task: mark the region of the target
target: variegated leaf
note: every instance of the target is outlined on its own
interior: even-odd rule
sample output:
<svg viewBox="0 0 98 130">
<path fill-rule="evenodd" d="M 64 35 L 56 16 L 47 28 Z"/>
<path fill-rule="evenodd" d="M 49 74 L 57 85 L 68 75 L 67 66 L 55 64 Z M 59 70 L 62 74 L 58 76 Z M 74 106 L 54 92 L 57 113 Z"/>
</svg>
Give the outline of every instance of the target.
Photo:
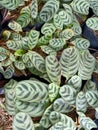
<svg viewBox="0 0 98 130">
<path fill-rule="evenodd" d="M 46 72 L 45 63 L 44 59 L 41 55 L 34 51 L 29 51 L 28 53 L 31 61 L 32 61 L 33 64 L 35 68 L 39 71 L 43 73 Z"/>
<path fill-rule="evenodd" d="M 66 130 L 64 129 L 69 130 L 71 129 L 65 129 L 67 128 L 63 126 L 65 125 L 61 122 L 58 122 L 52 126 L 49 130 Z"/>
<path fill-rule="evenodd" d="M 82 85 L 82 81 L 80 77 L 77 75 L 73 75 L 75 76 L 72 76 L 70 80 L 68 82 L 69 85 L 73 86 L 76 90 L 78 93 L 79 91 L 80 90 Z"/>
<path fill-rule="evenodd" d="M 8 40 L 6 43 L 7 47 L 12 50 L 17 50 L 22 48 L 22 46 L 21 41 Z"/>
<path fill-rule="evenodd" d="M 60 38 L 65 38 L 63 39 L 67 40 L 71 39 L 74 35 L 74 31 L 71 29 L 66 29 L 62 31 L 59 35 Z"/>
<path fill-rule="evenodd" d="M 38 46 L 46 45 L 50 42 L 49 41 L 52 37 L 52 35 L 50 34 L 45 34 L 44 36 L 40 37 L 38 42 Z"/>
<path fill-rule="evenodd" d="M 35 19 L 37 17 L 38 11 L 38 4 L 37 0 L 32 0 L 30 5 L 31 17 Z"/>
<path fill-rule="evenodd" d="M 86 97 L 88 104 L 94 108 L 97 108 L 98 106 L 98 90 L 90 90 L 92 91 L 87 91 L 86 93 Z"/>
<path fill-rule="evenodd" d="M 62 20 L 64 25 L 68 25 L 72 23 L 72 17 L 65 11 L 63 10 L 58 13 L 61 18 L 61 20 Z"/>
<path fill-rule="evenodd" d="M 63 29 L 63 22 L 61 18 L 57 13 L 56 15 L 54 15 L 53 21 L 56 28 L 56 29 L 61 30 Z"/>
<path fill-rule="evenodd" d="M 55 55 L 50 55 L 48 56 L 47 56 L 45 60 L 46 64 L 46 70 L 49 77 L 52 82 L 58 84 L 59 85 L 61 81 L 61 68 L 59 63 Z"/>
<path fill-rule="evenodd" d="M 52 48 L 49 46 L 44 45 L 40 47 L 42 48 L 41 49 L 44 53 L 49 54 L 56 54 L 56 51 Z"/>
<path fill-rule="evenodd" d="M 51 123 L 49 119 L 49 116 L 53 109 L 51 104 L 45 111 L 40 121 L 41 126 L 43 126 L 45 128 L 49 128 L 51 125 Z"/>
<path fill-rule="evenodd" d="M 72 76 L 76 74 L 78 70 L 79 64 L 79 54 L 76 48 L 72 47 L 73 48 L 68 48 L 63 50 L 60 60 L 61 67 L 62 71 L 62 75 L 65 77 L 66 77 L 67 80 Z"/>
<path fill-rule="evenodd" d="M 73 26 L 71 28 L 74 32 L 74 36 L 80 35 L 82 33 L 82 29 L 79 23 L 75 22 L 73 22 Z"/>
<path fill-rule="evenodd" d="M 8 25 L 10 29 L 12 29 L 14 31 L 20 33 L 18 32 L 22 32 L 22 28 L 20 24 L 14 21 L 11 21 Z"/>
<path fill-rule="evenodd" d="M 96 86 L 95 82 L 94 82 L 90 80 L 88 80 L 85 85 L 83 91 L 86 92 L 92 90 L 90 91 L 95 90 L 96 91 L 97 90 L 97 86 Z"/>
<path fill-rule="evenodd" d="M 22 70 L 26 69 L 25 68 L 25 64 L 21 61 L 17 61 L 17 59 L 14 63 L 14 65 L 17 69 Z"/>
<path fill-rule="evenodd" d="M 25 102 L 17 100 L 16 100 L 15 104 L 16 102 L 16 108 L 20 111 L 28 114 L 32 117 L 37 117 L 42 116 L 42 115 L 44 112 L 46 107 L 45 106 L 46 104 L 42 102 L 32 102 L 34 103 Z"/>
<path fill-rule="evenodd" d="M 55 14 L 56 14 L 59 9 L 59 1 L 56 0 L 52 1 L 54 0 L 51 0 L 47 1 L 45 5 L 43 7 L 40 13 L 40 18 L 45 22 L 46 22 L 52 19 Z"/>
<path fill-rule="evenodd" d="M 5 98 L 5 108 L 9 115 L 15 115 L 17 111 L 17 109 L 15 105 L 16 98 L 15 94 L 15 90 L 14 90 L 17 84 L 18 83 L 14 80 L 12 79 L 4 86 Z"/>
<path fill-rule="evenodd" d="M 84 93 L 81 91 L 80 91 L 77 96 L 76 99 L 76 109 L 79 115 L 79 112 L 81 112 L 85 113 L 87 110 L 87 100 Z"/>
<path fill-rule="evenodd" d="M 75 108 L 71 106 L 62 98 L 59 98 L 55 100 L 53 104 L 53 108 L 55 112 L 56 111 L 62 113 L 67 113 L 73 110 Z"/>
<path fill-rule="evenodd" d="M 11 33 L 10 39 L 14 41 L 21 40 L 22 40 L 22 36 L 18 33 L 15 32 Z"/>
<path fill-rule="evenodd" d="M 29 80 L 24 80 L 26 81 L 22 81 L 17 84 L 16 88 L 15 92 L 16 90 L 16 98 L 19 100 L 29 102 L 37 102 L 42 100 L 46 100 L 48 97 L 48 88 L 47 84 L 45 84 L 41 82 Z"/>
<path fill-rule="evenodd" d="M 57 97 L 59 93 L 59 89 L 60 87 L 54 83 L 50 83 L 52 84 L 49 84 L 49 89 L 48 87 L 49 94 L 49 98 L 52 103 L 53 101 L 56 97 Z"/>
<path fill-rule="evenodd" d="M 94 122 L 93 120 L 88 117 L 81 117 L 80 120 L 80 125 L 87 130 L 91 130 L 93 128 L 97 128 L 97 126 Z"/>
<path fill-rule="evenodd" d="M 34 123 L 35 130 L 47 130 L 47 129 L 43 127 L 38 123 Z"/>
<path fill-rule="evenodd" d="M 78 73 L 79 77 L 84 80 L 88 80 L 91 79 L 91 76 L 94 70 L 95 64 L 95 58 L 91 55 L 89 51 L 85 51 L 84 53 L 81 53 L 80 57 L 80 61 Z"/>
<path fill-rule="evenodd" d="M 49 41 L 49 46 L 56 50 L 57 50 L 57 51 L 62 49 L 66 43 L 65 39 L 63 38 L 54 38 Z"/>
<path fill-rule="evenodd" d="M 5 54 L 0 53 L 0 62 L 5 60 L 7 57 L 7 55 Z"/>
<path fill-rule="evenodd" d="M 7 9 L 12 10 L 14 10 L 19 6 L 20 0 L 5 0 L 7 1 L 3 0 L 0 0 L 0 5 L 1 5 Z"/>
<path fill-rule="evenodd" d="M 9 65 L 11 66 L 8 66 L 3 74 L 3 75 L 5 79 L 10 79 L 13 75 L 15 71 L 15 70 L 13 66 L 14 65 Z"/>
<path fill-rule="evenodd" d="M 69 4 L 65 4 L 64 2 L 63 6 L 66 12 L 72 17 L 73 17 L 73 12 L 71 6 Z"/>
<path fill-rule="evenodd" d="M 20 112 L 18 113 L 14 116 L 13 125 L 12 124 L 13 130 L 35 130 L 33 122 L 29 115 L 26 113 Z"/>
<path fill-rule="evenodd" d="M 91 17 L 93 18 L 88 18 L 86 22 L 86 25 L 90 28 L 94 30 L 98 30 L 98 17 Z"/>
<path fill-rule="evenodd" d="M 80 0 L 73 0 L 72 4 L 71 4 L 74 11 L 75 11 L 81 14 L 88 15 L 89 11 L 89 9 L 90 5 L 88 1 L 84 0 L 78 1 Z"/>
<path fill-rule="evenodd" d="M 89 0 L 90 6 L 92 9 L 94 9 L 92 8 L 98 9 L 98 1 L 96 0 Z"/>
<path fill-rule="evenodd" d="M 30 49 L 32 49 L 37 45 L 39 36 L 39 32 L 35 30 L 31 30 L 29 33 L 29 37 L 28 35 L 29 39 L 29 40 L 28 43 L 29 41 L 28 45 Z"/>
<path fill-rule="evenodd" d="M 70 105 L 75 105 L 76 100 L 75 102 L 76 95 L 76 91 L 77 92 L 72 86 L 68 85 L 65 85 L 61 87 L 59 93 L 60 95 L 65 101 L 67 103 Z"/>
<path fill-rule="evenodd" d="M 77 129 L 76 128 L 74 121 L 69 117 L 65 115 L 58 112 L 52 111 L 50 114 L 49 118 L 52 124 L 54 124 L 58 122 L 62 122 L 64 126 L 66 129 L 69 128 L 73 130 Z"/>
<path fill-rule="evenodd" d="M 56 30 L 55 26 L 51 23 L 46 23 L 42 26 L 41 30 L 42 34 L 45 34 L 43 35 L 47 34 L 51 34 L 52 35 L 55 31 Z"/>
<path fill-rule="evenodd" d="M 77 38 L 71 42 L 73 43 L 71 44 L 76 45 L 74 46 L 81 50 L 84 50 L 89 48 L 90 44 L 89 40 L 88 40 L 84 38 Z"/>
</svg>

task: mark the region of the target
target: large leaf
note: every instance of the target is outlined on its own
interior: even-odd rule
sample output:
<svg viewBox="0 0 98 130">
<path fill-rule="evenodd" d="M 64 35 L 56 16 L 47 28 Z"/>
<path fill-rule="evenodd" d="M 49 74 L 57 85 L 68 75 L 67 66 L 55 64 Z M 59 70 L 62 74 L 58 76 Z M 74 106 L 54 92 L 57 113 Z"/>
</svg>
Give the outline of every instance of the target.
<svg viewBox="0 0 98 130">
<path fill-rule="evenodd" d="M 38 13 L 38 4 L 37 0 L 32 0 L 30 6 L 31 16 L 32 18 L 36 18 Z"/>
<path fill-rule="evenodd" d="M 70 105 L 75 105 L 76 91 L 71 85 L 65 85 L 61 87 L 59 92 L 62 98 Z"/>
<path fill-rule="evenodd" d="M 40 13 L 40 18 L 45 22 L 51 20 L 53 17 L 57 12 L 59 8 L 59 1 L 56 0 L 52 1 L 54 0 L 50 0 L 48 1 L 47 1 L 45 5 L 43 7 Z"/>
<path fill-rule="evenodd" d="M 44 112 L 46 107 L 44 106 L 46 105 L 44 101 L 44 103 L 42 102 L 33 102 L 33 103 L 18 101 L 20 100 L 16 100 L 15 105 L 16 103 L 16 108 L 20 111 L 28 114 L 32 117 L 37 117 L 42 116 L 42 115 Z"/>
<path fill-rule="evenodd" d="M 67 103 L 63 98 L 59 98 L 55 100 L 53 104 L 53 108 L 55 112 L 56 111 L 62 113 L 67 113 L 73 110 L 74 108 Z"/>
<path fill-rule="evenodd" d="M 75 9 L 73 10 L 81 14 L 88 15 L 89 11 L 89 9 L 90 5 L 88 1 L 84 0 L 78 1 L 80 0 L 73 0 L 72 4 L 71 4 L 73 9 Z"/>
<path fill-rule="evenodd" d="M 80 91 L 77 96 L 76 99 L 76 109 L 78 113 L 81 112 L 85 113 L 87 109 L 87 100 L 84 93 L 81 91 Z"/>
<path fill-rule="evenodd" d="M 58 122 L 62 122 L 64 126 L 66 129 L 69 128 L 73 130 L 77 129 L 76 128 L 74 121 L 69 117 L 63 114 L 53 111 L 52 111 L 49 117 L 50 120 L 52 124 L 54 124 Z"/>
<path fill-rule="evenodd" d="M 49 128 L 51 125 L 51 123 L 49 119 L 49 116 L 53 109 L 51 104 L 45 111 L 40 121 L 41 126 L 43 126 L 45 128 Z"/>
<path fill-rule="evenodd" d="M 88 104 L 94 108 L 97 108 L 98 106 L 98 90 L 90 90 L 92 91 L 87 91 L 86 93 L 86 97 Z"/>
<path fill-rule="evenodd" d="M 98 17 L 91 17 L 93 18 L 88 18 L 86 22 L 86 25 L 90 28 L 94 30 L 98 30 Z"/>
<path fill-rule="evenodd" d="M 78 74 L 81 79 L 86 80 L 91 79 L 91 76 L 94 70 L 95 64 L 95 58 L 91 55 L 89 51 L 85 51 L 84 53 L 81 53 L 80 58 L 80 63 L 79 67 Z"/>
<path fill-rule="evenodd" d="M 49 84 L 49 89 L 48 87 L 49 94 L 49 98 L 51 102 L 57 97 L 59 93 L 59 89 L 60 87 L 54 83 L 50 83 L 52 84 Z"/>
<path fill-rule="evenodd" d="M 80 120 L 80 125 L 87 130 L 91 130 L 93 128 L 97 128 L 97 126 L 94 122 L 93 120 L 92 120 L 88 117 L 81 117 Z"/>
<path fill-rule="evenodd" d="M 22 101 L 31 102 L 35 102 L 43 100 L 46 100 L 48 97 L 48 88 L 46 87 L 49 87 L 45 84 L 41 82 L 29 80 L 24 80 L 26 81 L 22 81 L 17 84 L 16 88 L 15 92 L 16 90 L 16 98 Z"/>
<path fill-rule="evenodd" d="M 80 90 L 82 85 L 82 81 L 80 77 L 76 75 L 75 75 L 73 76 L 72 76 L 70 80 L 69 79 L 68 84 L 73 86 L 76 90 L 78 93 L 79 91 Z"/>
<path fill-rule="evenodd" d="M 35 130 L 33 122 L 29 115 L 25 113 L 21 112 L 20 112 L 16 114 L 14 118 L 12 128 L 13 126 L 13 130 Z"/>
<path fill-rule="evenodd" d="M 78 49 L 82 50 L 89 49 L 87 48 L 91 45 L 90 44 L 89 40 L 82 38 L 76 38 L 73 42 L 72 40 L 72 44 L 76 46 Z"/>
<path fill-rule="evenodd" d="M 55 55 L 51 55 L 47 56 L 45 60 L 46 62 L 46 67 L 47 73 L 49 77 L 52 82 L 58 84 L 59 85 L 61 81 L 60 82 L 61 78 L 61 68 L 59 63 Z"/>
<path fill-rule="evenodd" d="M 73 48 L 68 48 L 63 50 L 60 60 L 61 67 L 62 71 L 62 75 L 65 77 L 67 78 L 65 79 L 69 79 L 71 76 L 75 75 L 78 70 L 79 64 L 79 54 L 76 48 L 72 47 Z"/>
</svg>

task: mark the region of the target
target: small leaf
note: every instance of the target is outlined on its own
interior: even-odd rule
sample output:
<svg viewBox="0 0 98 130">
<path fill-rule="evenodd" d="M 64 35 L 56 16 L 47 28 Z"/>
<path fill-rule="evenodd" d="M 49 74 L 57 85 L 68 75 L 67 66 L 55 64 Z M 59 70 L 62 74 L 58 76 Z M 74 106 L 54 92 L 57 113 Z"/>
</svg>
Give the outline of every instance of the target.
<svg viewBox="0 0 98 130">
<path fill-rule="evenodd" d="M 49 89 L 48 87 L 49 94 L 49 98 L 52 103 L 54 99 L 58 96 L 59 92 L 59 86 L 54 83 L 50 83 L 52 84 L 49 84 Z"/>
<path fill-rule="evenodd" d="M 38 11 L 38 5 L 37 0 L 32 0 L 30 5 L 31 17 L 35 19 L 37 17 Z"/>
<path fill-rule="evenodd" d="M 8 24 L 9 28 L 11 28 L 13 31 L 18 32 L 22 32 L 22 28 L 21 25 L 14 21 L 12 21 Z"/>
</svg>

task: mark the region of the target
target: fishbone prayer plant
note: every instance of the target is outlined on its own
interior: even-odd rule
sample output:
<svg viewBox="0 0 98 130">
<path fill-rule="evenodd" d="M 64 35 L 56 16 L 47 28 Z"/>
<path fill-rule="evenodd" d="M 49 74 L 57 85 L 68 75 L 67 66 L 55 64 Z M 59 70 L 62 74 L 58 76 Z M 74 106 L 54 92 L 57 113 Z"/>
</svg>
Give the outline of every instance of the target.
<svg viewBox="0 0 98 130">
<path fill-rule="evenodd" d="M 13 125 L 13 130 L 77 130 L 90 130 L 97 127 L 93 120 L 89 117 L 86 116 L 86 112 L 89 107 L 91 107 L 96 110 L 96 113 L 98 113 L 98 90 L 95 83 L 91 79 L 93 72 L 98 72 L 98 64 L 95 59 L 93 55 L 89 51 L 90 41 L 83 37 L 82 36 L 82 29 L 80 24 L 80 20 L 87 23 L 86 24 L 89 28 L 93 30 L 98 30 L 98 0 L 5 0 L 0 0 L 0 4 L 1 10 L 4 8 L 8 10 L 11 18 L 8 24 L 8 30 L 2 30 L 2 41 L 6 44 L 2 45 L 0 42 L 0 71 L 5 79 L 11 79 L 4 87 L 5 95 L 5 108 L 8 114 L 14 116 Z M 28 73 L 32 73 L 33 77 L 28 80 L 17 81 L 13 79 L 13 75 L 17 72 L 15 71 L 18 70 L 23 74 L 27 75 Z M 77 113 L 78 123 L 70 117 L 69 118 L 68 113 L 73 111 L 74 109 Z M 31 118 L 31 117 L 35 118 L 40 117 L 40 121 L 36 124 Z M 93 12 L 93 14 L 89 19 L 88 17 L 90 8 Z M 19 14 L 14 19 L 13 15 L 13 11 L 17 13 L 17 9 Z M 34 76 L 37 75 L 37 80 Z M 85 81 L 85 84 L 82 82 Z"/>
</svg>

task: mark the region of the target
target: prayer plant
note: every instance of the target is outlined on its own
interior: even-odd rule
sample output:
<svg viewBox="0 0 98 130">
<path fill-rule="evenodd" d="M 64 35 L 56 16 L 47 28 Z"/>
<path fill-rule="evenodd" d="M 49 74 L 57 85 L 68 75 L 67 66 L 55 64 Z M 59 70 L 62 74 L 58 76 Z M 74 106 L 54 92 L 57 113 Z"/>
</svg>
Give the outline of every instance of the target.
<svg viewBox="0 0 98 130">
<path fill-rule="evenodd" d="M 93 120 L 89 117 L 86 116 L 86 112 L 89 107 L 91 107 L 96 110 L 96 113 L 98 113 L 98 90 L 95 83 L 91 80 L 93 72 L 98 72 L 98 64 L 93 56 L 89 50 L 90 45 L 90 41 L 82 36 L 81 21 L 86 23 L 89 28 L 93 30 L 98 30 L 98 0 L 0 0 L 0 7 L 2 11 L 5 7 L 10 15 L 10 20 L 8 23 L 8 29 L 3 28 L 1 40 L 0 45 L 0 71 L 5 79 L 10 79 L 10 81 L 4 86 L 5 94 L 5 108 L 9 115 L 11 115 L 14 117 L 13 124 L 13 130 L 90 130 L 97 127 Z M 33 73 L 33 77 L 28 80 L 17 81 L 13 79 L 12 80 L 13 76 L 16 72 L 17 69 L 22 73 L 26 75 L 29 73 Z M 73 111 L 74 109 L 77 114 L 78 122 L 73 120 L 72 118 L 68 116 L 68 113 Z M 30 118 L 40 117 L 40 121 L 36 123 Z M 19 14 L 15 17 L 13 17 L 15 10 Z M 89 18 L 90 12 L 91 9 L 93 13 Z M 34 75 L 37 75 L 38 79 L 35 79 Z M 85 81 L 85 84 L 82 82 Z"/>
</svg>

